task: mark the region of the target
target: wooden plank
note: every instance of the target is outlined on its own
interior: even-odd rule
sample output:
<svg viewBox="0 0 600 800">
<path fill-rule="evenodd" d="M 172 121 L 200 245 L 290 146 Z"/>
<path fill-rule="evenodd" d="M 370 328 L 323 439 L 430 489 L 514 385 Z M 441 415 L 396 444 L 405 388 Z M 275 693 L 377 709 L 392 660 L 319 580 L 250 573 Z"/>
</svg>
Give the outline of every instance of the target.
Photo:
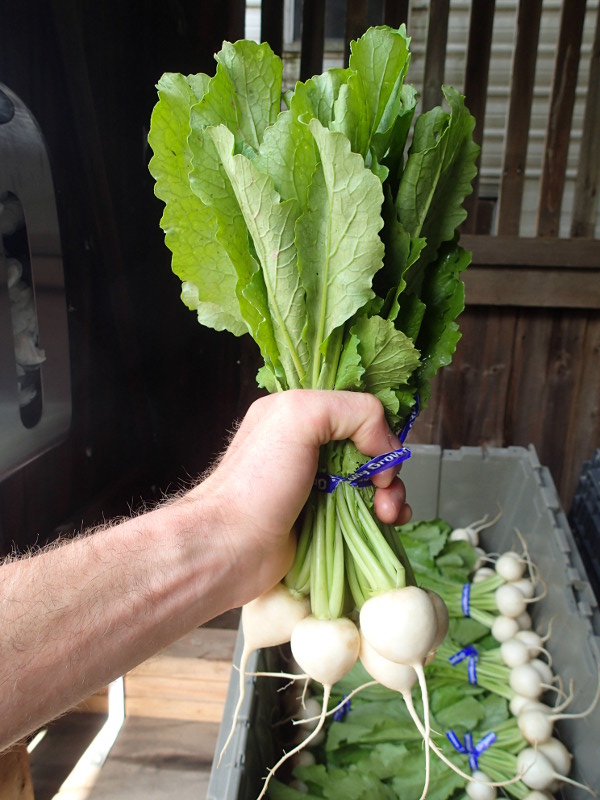
<svg viewBox="0 0 600 800">
<path fill-rule="evenodd" d="M 422 107 L 425 112 L 442 102 L 442 93 L 441 88 L 444 81 L 449 12 L 449 0 L 430 0 L 423 85 Z"/>
<path fill-rule="evenodd" d="M 580 308 L 597 309 L 600 305 L 600 269 L 596 270 L 570 268 L 566 269 L 552 268 L 483 266 L 472 265 L 465 274 L 466 300 L 469 305 L 515 306 L 545 308 Z"/>
<path fill-rule="evenodd" d="M 346 7 L 346 16 L 344 40 L 344 66 L 348 67 L 350 51 L 350 42 L 357 39 L 366 31 L 367 0 L 347 0 Z"/>
<path fill-rule="evenodd" d="M 600 136 L 600 5 L 597 12 L 595 33 L 589 67 L 589 76 L 583 125 L 571 227 L 571 236 L 576 237 L 593 237 L 595 228 L 598 199 L 598 185 L 600 178 L 600 148 L 597 143 Z"/>
<path fill-rule="evenodd" d="M 477 265 L 498 265 L 575 268 L 595 270 L 600 266 L 600 240 L 591 240 L 551 239 L 532 237 L 504 236 L 483 236 L 461 235 L 460 245 L 473 253 L 473 263 Z"/>
<path fill-rule="evenodd" d="M 409 5 L 409 0 L 384 0 L 383 23 L 390 26 L 390 27 L 397 28 L 403 23 L 408 25 Z"/>
<path fill-rule="evenodd" d="M 516 330 L 514 360 L 505 423 L 508 442 L 517 445 L 534 444 L 541 462 L 549 468 L 565 509 L 569 508 L 572 497 L 570 468 L 565 461 L 565 452 L 570 450 L 570 437 L 576 436 L 578 443 L 587 435 L 587 449 L 598 445 L 598 420 L 589 428 L 590 419 L 573 413 L 580 403 L 579 364 L 592 356 L 585 341 L 586 315 L 569 312 L 560 314 L 534 310 L 524 310 L 519 313 Z"/>
<path fill-rule="evenodd" d="M 518 312 L 515 318 L 515 329 L 513 359 L 506 406 L 504 427 L 506 439 L 509 444 L 526 446 L 532 443 L 538 448 L 543 439 L 544 426 L 541 402 L 542 388 L 546 379 L 546 370 L 551 334 L 552 314 L 547 311 L 527 310 Z"/>
<path fill-rule="evenodd" d="M 542 0 L 520 0 L 517 13 L 515 45 L 511 75 L 511 83 L 501 178 L 498 202 L 497 233 L 511 235 L 519 234 L 525 175 L 525 169 L 535 77 L 542 4 Z"/>
<path fill-rule="evenodd" d="M 283 34 L 284 12 L 284 4 L 283 0 L 262 0 L 261 5 L 261 42 L 268 42 L 273 50 L 277 55 L 281 56 L 283 51 Z"/>
<path fill-rule="evenodd" d="M 476 122 L 473 134 L 474 141 L 480 146 L 482 145 L 486 107 L 489 69 L 495 8 L 495 0 L 473 0 L 471 7 L 464 82 L 465 102 Z M 478 230 L 477 217 L 479 177 L 479 171 L 473 182 L 473 192 L 465 201 L 464 206 L 468 214 L 463 229 L 472 233 Z M 481 161 L 481 155 L 477 161 L 478 168 Z"/>
<path fill-rule="evenodd" d="M 556 51 L 555 67 L 547 125 L 537 217 L 537 235 L 550 237 L 558 235 L 561 209 L 564 187 L 580 53 L 586 5 L 586 0 L 563 0 L 559 36 Z"/>
<path fill-rule="evenodd" d="M 325 3 L 318 0 L 304 0 L 302 10 L 301 54 L 300 71 L 300 80 L 305 81 L 316 74 L 320 74 L 323 70 L 324 39 L 325 21 Z"/>
<path fill-rule="evenodd" d="M 411 441 L 427 444 L 440 444 L 446 448 L 457 448 L 464 445 L 483 446 L 505 446 L 504 425 L 504 410 L 510 376 L 516 311 L 509 308 L 488 308 L 467 307 L 458 320 L 462 335 L 451 363 L 439 372 L 433 383 L 431 397 L 416 422 L 410 437 Z"/>
<path fill-rule="evenodd" d="M 558 460 L 562 467 L 562 475 L 558 475 L 557 468 L 553 466 L 552 470 L 559 494 L 566 510 L 570 508 L 584 461 L 591 458 L 596 447 L 600 446 L 600 317 L 597 312 L 588 312 L 585 319 L 585 327 L 582 333 L 583 344 L 573 362 L 573 368 L 576 372 L 576 378 L 573 385 L 570 407 L 566 410 L 563 427 L 565 431 L 563 446 L 563 452 L 558 454 Z"/>
</svg>

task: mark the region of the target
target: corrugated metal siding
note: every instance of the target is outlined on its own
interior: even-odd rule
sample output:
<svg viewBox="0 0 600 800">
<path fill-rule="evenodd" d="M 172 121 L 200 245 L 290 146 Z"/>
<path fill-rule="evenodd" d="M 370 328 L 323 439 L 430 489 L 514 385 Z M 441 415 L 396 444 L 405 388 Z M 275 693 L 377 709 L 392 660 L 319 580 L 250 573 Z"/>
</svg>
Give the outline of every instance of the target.
<svg viewBox="0 0 600 800">
<path fill-rule="evenodd" d="M 517 0 L 496 0 L 488 94 L 483 136 L 479 195 L 484 198 L 496 198 L 500 181 L 514 46 Z M 535 236 L 539 188 L 550 94 L 557 55 L 556 51 L 561 11 L 561 0 L 544 0 L 543 5 L 528 149 L 520 235 Z M 585 21 L 561 218 L 560 236 L 569 236 L 572 207 L 596 15 L 598 11 L 598 2 L 588 2 Z M 471 3 L 466 0 L 451 0 L 448 35 L 445 82 L 461 90 L 463 85 Z M 408 28 L 412 39 L 412 57 L 409 80 L 419 88 L 422 84 L 429 9 L 429 0 L 417 0 L 411 4 Z M 299 42 L 289 41 L 289 32 L 292 28 L 289 17 L 294 4 L 286 1 L 287 24 L 284 57 L 284 81 L 292 87 L 299 75 Z M 246 37 L 260 41 L 260 0 L 248 0 L 246 16 Z M 326 40 L 324 68 L 341 65 L 343 60 L 341 40 Z M 599 230 L 600 210 L 599 206 L 597 226 Z"/>
</svg>

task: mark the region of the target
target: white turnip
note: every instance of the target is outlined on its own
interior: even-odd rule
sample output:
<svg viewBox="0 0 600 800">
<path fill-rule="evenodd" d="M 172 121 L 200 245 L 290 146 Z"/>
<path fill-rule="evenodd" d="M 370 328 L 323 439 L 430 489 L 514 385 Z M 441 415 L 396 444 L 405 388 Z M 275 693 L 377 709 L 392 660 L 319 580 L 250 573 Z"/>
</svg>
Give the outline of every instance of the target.
<svg viewBox="0 0 600 800">
<path fill-rule="evenodd" d="M 250 656 L 256 649 L 280 645 L 290 641 L 291 634 L 297 622 L 310 613 L 310 604 L 307 598 L 294 596 L 283 583 L 279 583 L 243 607 L 241 615 L 241 623 L 244 641 L 239 668 L 239 696 L 234 712 L 230 731 L 219 756 L 219 764 L 232 738 L 245 693 L 246 666 Z"/>
</svg>

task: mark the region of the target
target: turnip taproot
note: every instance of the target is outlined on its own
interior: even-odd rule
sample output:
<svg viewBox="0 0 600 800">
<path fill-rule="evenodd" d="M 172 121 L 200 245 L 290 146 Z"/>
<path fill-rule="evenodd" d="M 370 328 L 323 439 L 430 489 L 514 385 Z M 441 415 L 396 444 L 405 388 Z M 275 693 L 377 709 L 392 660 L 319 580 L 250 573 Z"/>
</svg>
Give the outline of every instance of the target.
<svg viewBox="0 0 600 800">
<path fill-rule="evenodd" d="M 493 519 L 488 521 L 489 513 L 482 518 L 471 523 L 464 527 L 460 527 L 454 528 L 449 537 L 451 541 L 466 541 L 476 548 L 479 544 L 479 534 L 481 531 L 491 527 L 498 522 L 502 515 L 502 509 Z"/>
<path fill-rule="evenodd" d="M 328 704 L 332 686 L 347 674 L 357 661 L 360 649 L 360 634 L 355 624 L 347 616 L 333 619 L 320 619 L 312 615 L 308 615 L 299 620 L 291 632 L 290 643 L 293 656 L 300 667 L 310 678 L 323 685 L 323 698 L 320 716 L 314 729 L 290 751 L 284 754 L 269 771 L 257 800 L 265 796 L 270 779 L 283 764 L 298 753 L 320 734 L 327 716 Z"/>
<path fill-rule="evenodd" d="M 239 667 L 239 695 L 233 714 L 232 723 L 229 734 L 220 752 L 218 762 L 219 764 L 232 738 L 245 694 L 246 667 L 249 657 L 255 650 L 282 644 L 289 642 L 296 623 L 310 613 L 310 603 L 307 598 L 294 596 L 283 583 L 278 583 L 269 590 L 247 604 L 242 608 L 241 621 L 243 636 L 243 647 Z"/>
<path fill-rule="evenodd" d="M 530 747 L 522 750 L 517 757 L 517 769 L 522 782 L 529 788 L 539 790 L 549 789 L 556 780 L 567 783 L 582 789 L 597 797 L 596 792 L 589 787 L 557 772 L 548 757 L 538 750 Z"/>
</svg>

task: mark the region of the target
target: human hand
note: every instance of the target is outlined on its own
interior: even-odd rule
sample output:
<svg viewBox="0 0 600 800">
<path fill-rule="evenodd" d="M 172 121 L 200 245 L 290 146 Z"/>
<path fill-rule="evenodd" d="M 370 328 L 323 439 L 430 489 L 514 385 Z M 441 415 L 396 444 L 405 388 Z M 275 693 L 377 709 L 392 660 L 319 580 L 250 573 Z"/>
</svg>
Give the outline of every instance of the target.
<svg viewBox="0 0 600 800">
<path fill-rule="evenodd" d="M 271 586 L 283 577 L 291 565 L 295 548 L 294 525 L 310 493 L 318 465 L 319 448 L 331 440 L 352 439 L 360 451 L 371 457 L 399 447 L 399 441 L 388 428 L 381 403 L 371 395 L 355 392 L 299 390 L 270 395 L 255 402 L 245 416 L 225 453 L 215 469 L 197 489 L 220 515 L 222 531 L 228 536 L 233 568 L 238 572 L 237 589 L 245 594 L 235 604 L 242 604 Z M 410 519 L 411 511 L 405 500 L 404 485 L 393 468 L 375 476 L 375 511 L 382 521 L 391 524 L 403 524 Z"/>
</svg>

